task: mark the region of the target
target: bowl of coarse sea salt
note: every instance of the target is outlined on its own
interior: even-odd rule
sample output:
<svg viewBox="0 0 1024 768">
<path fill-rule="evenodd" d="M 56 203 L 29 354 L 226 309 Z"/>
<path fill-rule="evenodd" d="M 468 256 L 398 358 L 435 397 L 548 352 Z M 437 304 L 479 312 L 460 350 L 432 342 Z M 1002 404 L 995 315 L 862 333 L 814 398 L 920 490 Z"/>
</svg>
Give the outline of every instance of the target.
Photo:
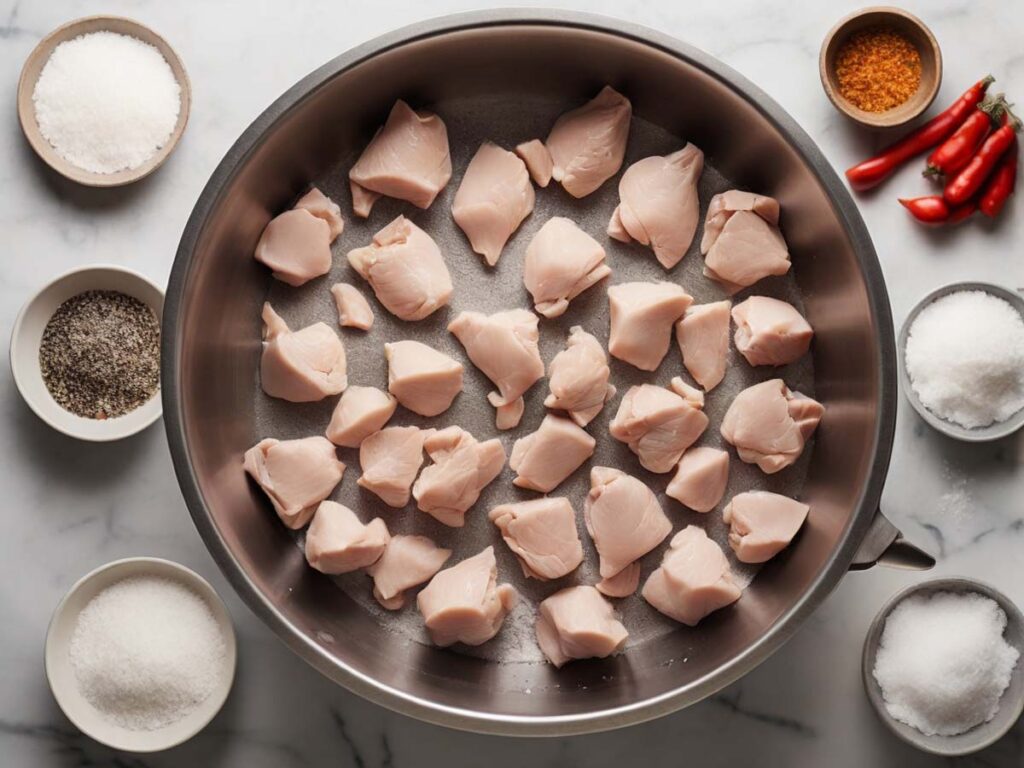
<svg viewBox="0 0 1024 768">
<path fill-rule="evenodd" d="M 997 741 L 1013 727 L 1024 709 L 1024 662 L 1020 659 L 1024 646 L 1024 616 L 1010 599 L 991 586 L 968 578 L 944 578 L 922 582 L 898 593 L 883 606 L 868 631 L 862 655 L 863 682 L 870 701 L 880 718 L 899 738 L 924 751 L 945 756 L 964 755 L 978 751 Z"/>
<path fill-rule="evenodd" d="M 1018 293 L 993 284 L 974 282 L 950 284 L 930 293 L 912 310 L 901 330 L 898 341 L 902 390 L 915 410 L 932 427 L 953 438 L 973 442 L 993 440 L 1008 436 L 1024 426 L 1024 298 Z"/>
<path fill-rule="evenodd" d="M 202 577 L 183 566 L 163 559 L 141 557 L 114 561 L 92 571 L 73 585 L 56 609 L 47 632 L 45 658 L 47 678 L 58 705 L 75 726 L 95 740 L 116 749 L 142 753 L 168 749 L 187 740 L 204 728 L 222 707 L 232 686 L 236 660 L 236 641 L 231 619 L 221 599 Z"/>
</svg>

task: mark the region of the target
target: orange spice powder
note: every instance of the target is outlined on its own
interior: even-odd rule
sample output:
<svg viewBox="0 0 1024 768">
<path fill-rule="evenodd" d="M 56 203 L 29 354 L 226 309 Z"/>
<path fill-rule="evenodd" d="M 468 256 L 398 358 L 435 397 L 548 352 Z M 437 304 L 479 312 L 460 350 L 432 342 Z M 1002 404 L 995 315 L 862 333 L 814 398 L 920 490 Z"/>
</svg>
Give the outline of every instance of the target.
<svg viewBox="0 0 1024 768">
<path fill-rule="evenodd" d="M 840 94 L 860 109 L 874 113 L 885 112 L 905 102 L 916 92 L 921 80 L 921 59 L 919 51 L 904 35 L 889 29 L 875 28 L 855 33 L 840 47 L 836 57 L 836 73 Z"/>
</svg>

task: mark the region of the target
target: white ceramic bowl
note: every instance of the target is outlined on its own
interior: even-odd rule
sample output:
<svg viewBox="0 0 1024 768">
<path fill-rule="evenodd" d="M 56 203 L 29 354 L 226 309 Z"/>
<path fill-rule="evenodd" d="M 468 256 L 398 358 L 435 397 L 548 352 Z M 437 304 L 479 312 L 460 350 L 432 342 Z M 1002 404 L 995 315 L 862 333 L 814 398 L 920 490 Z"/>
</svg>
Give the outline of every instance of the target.
<svg viewBox="0 0 1024 768">
<path fill-rule="evenodd" d="M 116 749 L 140 753 L 164 750 L 185 742 L 204 728 L 222 707 L 232 686 L 236 663 L 236 640 L 231 618 L 223 602 L 208 582 L 191 570 L 179 564 L 159 558 L 139 557 L 113 561 L 90 572 L 74 584 L 56 608 L 47 631 L 45 654 L 46 673 L 51 690 L 60 708 L 76 727 L 94 740 Z M 219 685 L 202 704 L 184 718 L 163 728 L 150 731 L 130 730 L 106 720 L 79 692 L 69 658 L 68 647 L 79 613 L 99 592 L 117 582 L 133 576 L 159 577 L 176 581 L 192 590 L 207 603 L 222 632 L 226 646 L 223 674 Z"/>
<path fill-rule="evenodd" d="M 145 404 L 122 416 L 100 420 L 81 417 L 62 408 L 51 396 L 42 378 L 39 360 L 39 350 L 45 326 L 61 303 L 88 290 L 112 290 L 129 295 L 148 305 L 161 321 L 164 297 L 162 289 L 137 272 L 115 265 L 92 265 L 67 272 L 57 277 L 37 293 L 24 305 L 14 324 L 10 346 L 10 362 L 14 379 L 20 393 L 31 409 L 45 422 L 58 431 L 79 439 L 99 442 L 117 440 L 134 434 L 146 428 L 161 416 L 162 400 L 159 391 Z"/>
</svg>

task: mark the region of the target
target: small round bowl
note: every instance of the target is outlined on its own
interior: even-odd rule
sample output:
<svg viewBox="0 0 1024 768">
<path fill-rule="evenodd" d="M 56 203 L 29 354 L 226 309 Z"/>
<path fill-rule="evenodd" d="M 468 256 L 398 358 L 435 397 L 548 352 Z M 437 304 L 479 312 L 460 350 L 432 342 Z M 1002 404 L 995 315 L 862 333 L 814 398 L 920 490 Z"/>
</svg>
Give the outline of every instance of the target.
<svg viewBox="0 0 1024 768">
<path fill-rule="evenodd" d="M 184 132 L 190 113 L 191 91 L 189 78 L 180 59 L 168 43 L 157 33 L 138 22 L 123 17 L 99 15 L 77 19 L 62 25 L 42 39 L 29 55 L 22 69 L 17 90 L 17 110 L 22 131 L 35 152 L 51 168 L 69 180 L 91 187 L 114 187 L 129 184 L 147 176 L 161 166 L 174 150 Z M 59 44 L 83 35 L 102 31 L 112 32 L 133 37 L 158 49 L 170 67 L 180 87 L 180 108 L 177 123 L 168 141 L 147 161 L 135 168 L 108 174 L 95 173 L 75 166 L 60 155 L 42 134 L 37 124 L 33 99 L 35 85 L 43 68 L 54 50 Z"/>
<path fill-rule="evenodd" d="M 926 752 L 944 756 L 958 756 L 976 752 L 994 743 L 1011 729 L 1024 710 L 1024 615 L 1010 599 L 989 585 L 969 578 L 955 577 L 929 580 L 900 591 L 886 602 L 871 624 L 866 637 L 862 657 L 862 678 L 868 698 L 879 717 L 891 731 L 904 741 Z M 1013 671 L 1009 685 L 1002 695 L 998 711 L 993 719 L 957 736 L 926 735 L 914 728 L 891 717 L 887 711 L 880 687 L 873 674 L 877 651 L 886 620 L 893 609 L 906 598 L 914 594 L 929 594 L 941 591 L 958 593 L 975 592 L 995 600 L 1007 615 L 1007 625 L 1003 635 L 1008 643 L 1020 651 L 1022 655 Z"/>
<path fill-rule="evenodd" d="M 905 125 L 919 116 L 931 105 L 940 87 L 942 76 L 942 55 L 937 40 L 925 24 L 915 16 L 899 8 L 876 6 L 859 10 L 840 20 L 827 34 L 822 45 L 819 57 L 820 78 L 826 95 L 838 110 L 859 124 L 873 128 L 893 128 Z M 841 95 L 836 71 L 837 52 L 852 35 L 867 29 L 880 27 L 893 30 L 905 36 L 915 47 L 920 55 L 922 67 L 921 80 L 917 90 L 905 103 L 884 112 L 868 112 L 859 108 Z"/>
<path fill-rule="evenodd" d="M 57 606 L 48 628 L 45 649 L 45 669 L 51 690 L 62 711 L 77 728 L 96 741 L 115 749 L 140 753 L 161 751 L 185 742 L 204 728 L 222 708 L 232 686 L 236 664 L 236 640 L 232 621 L 224 603 L 207 581 L 191 570 L 174 562 L 158 558 L 140 557 L 113 561 L 90 572 L 76 582 Z M 162 728 L 150 731 L 131 730 L 108 721 L 82 696 L 77 687 L 69 656 L 69 643 L 79 614 L 92 599 L 104 589 L 127 578 L 136 576 L 156 577 L 175 581 L 190 589 L 206 602 L 219 626 L 227 645 L 221 682 L 199 706 L 183 719 Z"/>
<path fill-rule="evenodd" d="M 929 426 L 952 438 L 968 442 L 985 442 L 1009 436 L 1024 426 L 1024 409 L 1020 410 L 1004 421 L 978 428 L 967 428 L 940 418 L 923 404 L 914 390 L 906 366 L 906 345 L 911 327 L 922 310 L 936 300 L 950 294 L 963 291 L 983 291 L 1006 301 L 1024 317 L 1024 298 L 1019 293 L 993 284 L 977 282 L 962 282 L 948 285 L 929 293 L 912 309 L 900 330 L 898 338 L 898 354 L 901 387 L 905 396 L 919 415 Z"/>
<path fill-rule="evenodd" d="M 161 322 L 164 298 L 162 289 L 137 272 L 115 265 L 94 265 L 75 269 L 60 275 L 34 295 L 22 308 L 13 326 L 10 348 L 10 364 L 16 385 L 24 400 L 39 418 L 58 431 L 75 438 L 97 442 L 118 440 L 140 432 L 158 419 L 162 411 L 162 399 L 159 391 L 148 401 L 134 410 L 121 416 L 101 420 L 82 417 L 65 410 L 51 396 L 42 378 L 39 360 L 39 349 L 46 324 L 60 305 L 72 297 L 89 290 L 111 290 L 129 295 L 145 303 Z"/>
</svg>

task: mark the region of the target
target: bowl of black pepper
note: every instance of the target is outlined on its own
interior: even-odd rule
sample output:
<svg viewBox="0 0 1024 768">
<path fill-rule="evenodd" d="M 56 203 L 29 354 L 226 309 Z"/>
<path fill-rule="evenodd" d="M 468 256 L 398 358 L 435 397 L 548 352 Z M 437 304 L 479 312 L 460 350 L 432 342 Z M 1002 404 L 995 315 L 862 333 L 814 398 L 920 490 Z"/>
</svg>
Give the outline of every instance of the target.
<svg viewBox="0 0 1024 768">
<path fill-rule="evenodd" d="M 94 265 L 73 270 L 56 277 L 25 304 L 14 323 L 10 348 L 10 361 L 14 380 L 25 402 L 39 418 L 58 431 L 79 439 L 99 442 L 117 440 L 140 432 L 161 416 L 160 379 L 160 327 L 163 305 L 163 290 L 141 274 L 117 265 Z"/>
</svg>

